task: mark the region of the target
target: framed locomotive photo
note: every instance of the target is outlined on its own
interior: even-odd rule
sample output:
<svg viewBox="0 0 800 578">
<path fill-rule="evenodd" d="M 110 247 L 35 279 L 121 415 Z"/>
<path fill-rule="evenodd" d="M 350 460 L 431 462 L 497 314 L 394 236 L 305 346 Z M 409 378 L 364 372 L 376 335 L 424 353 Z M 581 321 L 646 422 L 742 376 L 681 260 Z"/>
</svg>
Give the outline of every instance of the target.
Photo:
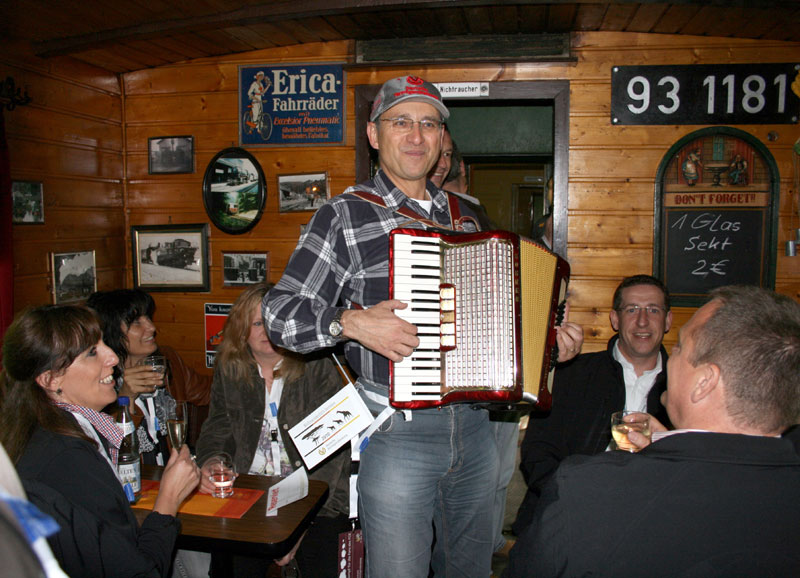
<svg viewBox="0 0 800 578">
<path fill-rule="evenodd" d="M 95 250 L 64 253 L 51 253 L 51 260 L 52 286 L 53 303 L 58 304 L 77 302 L 83 301 L 97 289 L 95 258 Z"/>
<path fill-rule="evenodd" d="M 148 291 L 209 291 L 208 235 L 208 224 L 131 226 L 134 287 Z"/>
<path fill-rule="evenodd" d="M 243 149 L 236 147 L 221 150 L 210 162 L 206 170 L 203 182 L 203 199 L 206 211 L 213 224 L 225 233 L 234 234 L 241 234 L 250 230 L 258 223 L 265 205 L 266 197 L 266 184 L 262 168 L 255 157 Z"/>
</svg>

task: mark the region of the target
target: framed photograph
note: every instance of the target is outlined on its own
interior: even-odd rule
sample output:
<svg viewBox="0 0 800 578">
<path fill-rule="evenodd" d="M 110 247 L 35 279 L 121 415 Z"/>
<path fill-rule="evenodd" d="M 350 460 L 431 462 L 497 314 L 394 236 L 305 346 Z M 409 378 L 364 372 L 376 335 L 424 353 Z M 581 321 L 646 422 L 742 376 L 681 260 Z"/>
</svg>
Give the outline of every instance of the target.
<svg viewBox="0 0 800 578">
<path fill-rule="evenodd" d="M 208 224 L 131 226 L 134 287 L 148 291 L 209 291 L 208 232 Z"/>
<path fill-rule="evenodd" d="M 263 172 L 257 160 L 248 152 L 236 146 L 221 151 L 210 162 L 205 172 L 203 183 L 203 199 L 206 211 L 213 224 L 225 233 L 234 234 L 242 234 L 253 228 L 258 222 L 264 209 L 266 198 L 266 184 Z"/>
<path fill-rule="evenodd" d="M 269 262 L 269 253 L 227 252 L 222 252 L 223 266 L 223 286 L 242 286 L 260 283 L 268 280 Z"/>
<path fill-rule="evenodd" d="M 327 201 L 330 197 L 327 171 L 318 173 L 313 173 L 286 175 L 278 175 L 279 201 L 279 208 L 281 212 L 314 211 Z"/>
<path fill-rule="evenodd" d="M 63 253 L 51 253 L 52 290 L 53 302 L 59 304 L 78 302 L 84 300 L 97 289 L 96 279 L 95 250 L 87 251 Z"/>
<path fill-rule="evenodd" d="M 41 182 L 25 181 L 12 181 L 12 224 L 44 224 L 43 201 L 43 186 Z"/>
<path fill-rule="evenodd" d="M 194 145 L 193 136 L 171 136 L 169 137 L 152 137 L 148 139 L 149 174 L 171 174 L 194 173 Z"/>
</svg>

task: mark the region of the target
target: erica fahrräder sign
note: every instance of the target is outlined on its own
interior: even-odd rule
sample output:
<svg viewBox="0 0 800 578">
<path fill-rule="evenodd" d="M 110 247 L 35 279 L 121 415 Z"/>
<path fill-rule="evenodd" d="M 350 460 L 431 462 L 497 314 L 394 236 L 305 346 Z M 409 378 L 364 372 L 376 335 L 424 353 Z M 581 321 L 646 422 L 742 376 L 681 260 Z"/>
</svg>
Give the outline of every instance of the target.
<svg viewBox="0 0 800 578">
<path fill-rule="evenodd" d="M 241 145 L 255 146 L 262 145 L 311 145 L 340 144 L 344 142 L 344 70 L 341 64 L 309 64 L 286 66 L 239 66 L 239 139 Z"/>
</svg>

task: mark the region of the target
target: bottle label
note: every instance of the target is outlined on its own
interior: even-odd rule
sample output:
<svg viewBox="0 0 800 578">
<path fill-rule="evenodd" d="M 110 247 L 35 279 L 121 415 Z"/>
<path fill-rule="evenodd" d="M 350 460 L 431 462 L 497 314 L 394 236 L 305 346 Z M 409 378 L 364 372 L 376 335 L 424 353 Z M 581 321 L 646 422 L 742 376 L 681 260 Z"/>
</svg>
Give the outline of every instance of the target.
<svg viewBox="0 0 800 578">
<path fill-rule="evenodd" d="M 134 432 L 134 425 L 132 421 L 126 421 L 124 422 L 118 422 L 117 426 L 118 425 L 122 431 L 123 437 L 130 435 Z"/>
<path fill-rule="evenodd" d="M 130 463 L 118 463 L 118 473 L 123 485 L 130 484 L 135 495 L 141 492 L 141 475 L 140 462 L 138 459 Z"/>
</svg>

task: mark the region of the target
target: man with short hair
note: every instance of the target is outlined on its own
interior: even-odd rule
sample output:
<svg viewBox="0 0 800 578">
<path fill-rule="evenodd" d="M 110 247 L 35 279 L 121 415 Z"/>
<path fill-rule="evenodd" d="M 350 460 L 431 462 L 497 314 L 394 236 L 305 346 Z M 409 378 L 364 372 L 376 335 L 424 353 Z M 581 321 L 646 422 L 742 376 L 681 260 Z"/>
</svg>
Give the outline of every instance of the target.
<svg viewBox="0 0 800 578">
<path fill-rule="evenodd" d="M 388 403 L 389 361 L 400 361 L 418 347 L 417 328 L 393 313 L 408 306 L 399 300 L 389 300 L 389 232 L 398 226 L 424 228 L 431 220 L 441 227 L 453 227 L 454 210 L 446 194 L 425 178 L 440 156 L 443 121 L 449 114 L 436 87 L 418 77 L 406 76 L 386 81 L 375 99 L 366 131 L 371 145 L 379 152 L 380 169 L 373 179 L 345 191 L 319 208 L 304 232 L 280 281 L 267 297 L 263 308 L 272 342 L 298 352 L 308 352 L 344 343 L 346 358 L 358 376 L 357 387 L 374 415 L 383 414 Z M 492 504 L 496 479 L 497 455 L 486 410 L 474 410 L 469 404 L 451 404 L 436 408 L 393 413 L 369 438 L 369 444 L 362 453 L 358 477 L 359 515 L 364 533 L 367 577 L 392 578 L 438 576 L 489 576 L 491 569 L 492 539 Z M 576 354 L 582 341 L 581 328 L 564 322 L 558 333 L 559 350 L 564 359 Z M 462 216 L 475 218 L 468 208 L 455 199 Z M 464 220 L 465 230 L 476 231 L 475 220 Z"/>
<path fill-rule="evenodd" d="M 506 576 L 671 576 L 800 576 L 800 551 L 797 534 L 800 517 L 800 458 L 790 439 L 781 438 L 781 433 L 797 422 L 800 415 L 800 305 L 790 298 L 753 286 L 731 286 L 712 290 L 709 301 L 681 329 L 668 364 L 669 377 L 664 402 L 676 431 L 654 433 L 653 442 L 638 453 L 617 451 L 593 456 L 574 456 L 564 461 L 545 487 L 535 519 L 513 548 Z"/>
<path fill-rule="evenodd" d="M 610 322 L 617 334 L 610 339 L 606 351 L 583 354 L 556 369 L 552 409 L 549 414 L 541 415 L 532 414 L 521 448 L 520 468 L 528 488 L 512 528 L 518 537 L 532 520 L 543 484 L 563 459 L 574 454 L 590 455 L 606 451 L 612 440 L 610 421 L 611 414 L 620 410 L 642 411 L 665 420 L 665 412 L 659 398 L 665 389 L 667 353 L 662 344 L 663 335 L 671 328 L 672 318 L 668 291 L 661 281 L 649 275 L 636 275 L 623 279 L 614 293 L 612 309 L 609 314 Z"/>
</svg>

